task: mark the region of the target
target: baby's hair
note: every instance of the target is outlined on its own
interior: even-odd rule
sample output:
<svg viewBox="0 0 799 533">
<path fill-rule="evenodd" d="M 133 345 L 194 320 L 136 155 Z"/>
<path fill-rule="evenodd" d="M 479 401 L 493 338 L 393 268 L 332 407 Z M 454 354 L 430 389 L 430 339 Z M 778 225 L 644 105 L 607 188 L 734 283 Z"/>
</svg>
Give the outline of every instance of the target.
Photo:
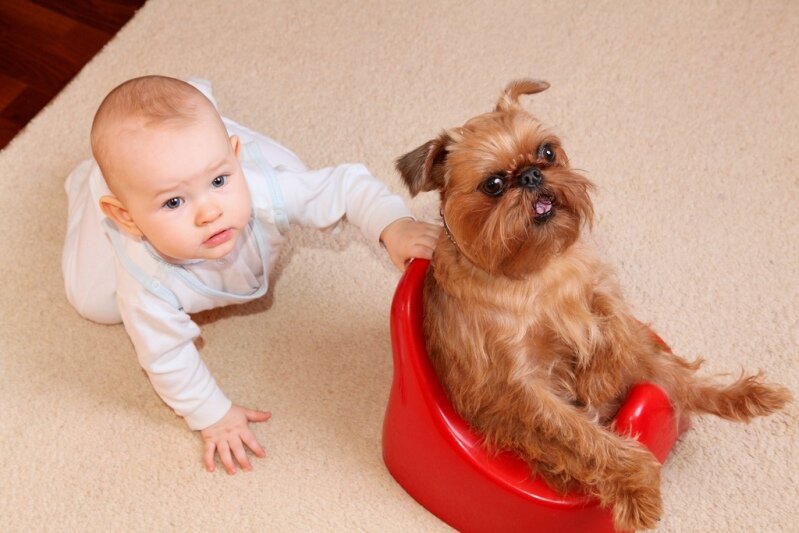
<svg viewBox="0 0 799 533">
<path fill-rule="evenodd" d="M 137 119 L 140 126 L 149 127 L 168 125 L 182 126 L 194 120 L 200 107 L 204 104 L 212 105 L 200 91 L 184 81 L 164 76 L 150 75 L 128 80 L 113 89 L 105 98 L 96 112 L 91 129 L 91 146 L 93 154 L 110 185 L 109 175 L 110 165 L 110 141 L 120 133 L 119 126 L 124 120 L 132 118 Z"/>
</svg>

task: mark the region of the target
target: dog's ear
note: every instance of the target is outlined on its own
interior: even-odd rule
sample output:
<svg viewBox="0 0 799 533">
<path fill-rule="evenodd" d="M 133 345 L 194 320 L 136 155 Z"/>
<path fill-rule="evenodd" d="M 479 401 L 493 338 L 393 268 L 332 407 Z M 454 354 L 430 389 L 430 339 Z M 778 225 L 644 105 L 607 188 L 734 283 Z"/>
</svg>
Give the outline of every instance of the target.
<svg viewBox="0 0 799 533">
<path fill-rule="evenodd" d="M 520 79 L 509 83 L 497 103 L 495 111 L 507 111 L 512 108 L 518 106 L 518 100 L 521 95 L 528 95 L 538 93 L 543 91 L 550 87 L 548 82 L 542 80 Z"/>
<path fill-rule="evenodd" d="M 414 150 L 400 157 L 396 162 L 396 167 L 407 186 L 412 196 L 424 191 L 429 191 L 442 188 L 444 184 L 445 165 L 447 153 L 446 148 L 452 140 L 448 134 L 444 132 L 436 138 L 425 143 Z"/>
</svg>

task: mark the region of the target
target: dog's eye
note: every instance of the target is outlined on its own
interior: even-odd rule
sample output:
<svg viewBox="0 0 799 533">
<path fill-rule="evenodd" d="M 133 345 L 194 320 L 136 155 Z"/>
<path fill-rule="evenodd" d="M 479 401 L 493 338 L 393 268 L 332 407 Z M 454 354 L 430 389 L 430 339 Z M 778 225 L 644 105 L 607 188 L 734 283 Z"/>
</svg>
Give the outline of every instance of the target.
<svg viewBox="0 0 799 533">
<path fill-rule="evenodd" d="M 547 162 L 552 163 L 555 161 L 556 155 L 553 147 L 549 144 L 545 144 L 540 147 L 539 153 L 539 157 L 545 159 Z"/>
<path fill-rule="evenodd" d="M 490 196 L 496 196 L 501 195 L 505 188 L 505 181 L 502 176 L 497 175 L 493 175 L 484 181 L 480 186 L 480 190 L 486 194 Z"/>
</svg>

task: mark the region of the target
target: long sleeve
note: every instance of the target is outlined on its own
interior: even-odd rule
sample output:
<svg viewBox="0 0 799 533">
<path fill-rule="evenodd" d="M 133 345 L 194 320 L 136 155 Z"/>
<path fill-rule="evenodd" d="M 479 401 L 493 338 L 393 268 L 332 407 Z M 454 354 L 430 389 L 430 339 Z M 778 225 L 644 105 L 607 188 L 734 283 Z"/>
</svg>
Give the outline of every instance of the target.
<svg viewBox="0 0 799 533">
<path fill-rule="evenodd" d="M 276 168 L 276 175 L 285 203 L 289 221 L 300 225 L 325 229 L 334 227 L 344 218 L 359 227 L 362 233 L 372 242 L 378 242 L 383 229 L 395 220 L 413 216 L 400 197 L 392 193 L 386 185 L 375 177 L 362 164 L 346 164 L 312 171 L 296 172 Z"/>
<path fill-rule="evenodd" d="M 118 301 L 125 327 L 133 343 L 140 364 L 147 374 L 156 392 L 176 413 L 184 418 L 191 429 L 197 430 L 206 428 L 222 418 L 228 411 L 232 404 L 217 385 L 209 370 L 200 357 L 194 343 L 200 332 L 199 328 L 186 313 L 173 307 L 168 303 L 142 289 L 129 293 L 118 293 Z"/>
</svg>

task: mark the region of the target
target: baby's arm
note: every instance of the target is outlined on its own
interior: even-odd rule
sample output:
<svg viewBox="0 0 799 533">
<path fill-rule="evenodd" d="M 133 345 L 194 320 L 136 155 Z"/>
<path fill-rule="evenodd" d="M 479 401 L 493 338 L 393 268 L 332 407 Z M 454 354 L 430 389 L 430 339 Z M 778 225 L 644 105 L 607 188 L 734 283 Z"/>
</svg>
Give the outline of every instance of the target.
<svg viewBox="0 0 799 533">
<path fill-rule="evenodd" d="M 244 446 L 248 447 L 260 458 L 266 454 L 249 427 L 249 422 L 261 422 L 269 419 L 270 413 L 249 409 L 233 404 L 224 394 L 201 359 L 194 343 L 200 331 L 188 314 L 142 289 L 127 295 L 124 289 L 118 295 L 123 321 L 136 350 L 139 361 L 161 399 L 183 417 L 191 429 L 201 431 L 204 442 L 203 460 L 208 471 L 214 471 L 214 454 L 218 454 L 228 473 L 232 474 L 236 472 L 233 456 L 244 471 L 251 469 Z"/>
<path fill-rule="evenodd" d="M 400 197 L 392 193 L 386 185 L 371 174 L 362 164 L 345 164 L 339 166 L 304 172 L 291 172 L 278 169 L 277 176 L 286 204 L 286 208 L 290 221 L 301 225 L 322 228 L 332 228 L 345 218 L 360 228 L 361 232 L 371 241 L 383 243 L 395 265 L 402 270 L 409 259 L 415 256 L 427 258 L 431 256 L 440 229 L 433 225 L 415 221 Z"/>
</svg>

